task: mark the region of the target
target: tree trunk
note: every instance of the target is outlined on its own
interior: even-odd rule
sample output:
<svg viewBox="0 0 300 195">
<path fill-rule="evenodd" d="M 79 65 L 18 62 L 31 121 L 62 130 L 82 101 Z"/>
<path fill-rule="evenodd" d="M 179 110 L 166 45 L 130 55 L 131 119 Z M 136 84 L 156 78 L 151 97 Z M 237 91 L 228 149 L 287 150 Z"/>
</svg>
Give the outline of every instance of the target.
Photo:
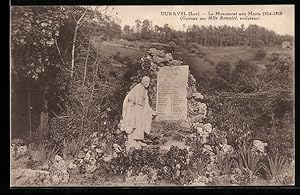
<svg viewBox="0 0 300 195">
<path fill-rule="evenodd" d="M 48 109 L 48 101 L 46 100 L 44 100 L 44 106 L 43 104 L 44 109 L 42 111 L 40 115 L 40 119 L 39 132 L 41 141 L 44 141 L 45 137 L 46 134 L 47 136 L 48 131 L 48 127 L 49 115 L 47 111 Z"/>
<path fill-rule="evenodd" d="M 89 40 L 88 50 L 87 53 L 85 63 L 84 75 L 83 80 L 82 86 L 83 88 L 85 83 L 87 72 L 87 67 L 88 61 L 90 50 L 91 45 L 91 41 Z"/>
<path fill-rule="evenodd" d="M 74 73 L 75 59 L 75 45 L 77 37 L 78 25 L 77 23 L 75 29 L 74 34 L 72 46 L 72 50 L 71 65 L 71 78 L 72 78 Z"/>
<path fill-rule="evenodd" d="M 85 16 L 85 15 L 87 11 L 87 10 L 86 8 L 84 12 L 81 16 L 80 19 L 76 22 L 76 26 L 75 27 L 73 40 L 72 47 L 72 57 L 71 61 L 72 59 L 71 64 L 71 78 L 72 78 L 74 73 L 75 59 L 75 45 L 77 37 L 78 30 L 80 27 L 87 19 L 86 19 L 83 21 L 82 21 Z M 75 21 L 75 18 L 74 19 Z"/>
<path fill-rule="evenodd" d="M 31 96 L 30 92 L 30 88 L 28 88 L 28 110 L 29 124 L 29 134 L 31 138 L 32 133 L 31 120 L 31 103 L 30 96 Z"/>
<path fill-rule="evenodd" d="M 31 139 L 32 133 L 31 118 L 31 102 L 30 97 L 31 99 L 30 86 L 28 89 L 28 113 L 29 127 L 29 136 Z M 30 142 L 29 146 L 29 150 L 33 149 L 32 148 L 32 144 Z"/>
</svg>

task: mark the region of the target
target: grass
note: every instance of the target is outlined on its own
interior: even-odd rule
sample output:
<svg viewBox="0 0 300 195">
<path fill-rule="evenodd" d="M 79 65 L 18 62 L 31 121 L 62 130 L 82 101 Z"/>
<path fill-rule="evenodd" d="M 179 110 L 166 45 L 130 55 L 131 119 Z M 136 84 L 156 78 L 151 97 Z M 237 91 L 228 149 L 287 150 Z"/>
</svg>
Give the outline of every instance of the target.
<svg viewBox="0 0 300 195">
<path fill-rule="evenodd" d="M 40 146 L 38 151 L 39 151 L 42 158 L 41 159 L 42 163 L 52 161 L 52 160 L 57 153 L 58 155 L 58 153 L 60 150 L 60 148 L 56 146 L 50 148 L 46 148 L 43 144 L 42 146 Z"/>
<path fill-rule="evenodd" d="M 205 175 L 205 171 L 207 166 L 207 163 L 201 160 L 198 160 L 196 163 L 197 170 L 196 170 L 199 176 L 200 175 L 202 176 Z"/>
<path fill-rule="evenodd" d="M 216 152 L 216 164 L 222 175 L 227 174 L 229 174 L 231 170 L 232 165 L 230 161 L 232 153 L 231 152 L 227 153 L 224 154 L 224 153 L 220 151 L 222 150 L 217 149 Z"/>
<path fill-rule="evenodd" d="M 75 157 L 80 151 L 83 147 L 86 142 L 87 138 L 85 137 L 80 137 L 77 139 L 68 140 L 68 141 L 64 139 L 63 144 L 64 146 L 63 151 L 63 155 L 64 159 L 67 159 L 69 155 L 73 157 Z"/>
<path fill-rule="evenodd" d="M 267 156 L 268 162 L 268 166 L 267 166 L 263 163 L 260 164 L 260 167 L 266 172 L 268 177 L 272 180 L 276 179 L 276 177 L 277 177 L 281 174 L 286 163 L 286 159 L 282 156 L 279 156 L 278 152 L 276 152 L 275 156 L 271 157 L 268 154 Z"/>
<path fill-rule="evenodd" d="M 261 159 L 261 156 L 255 154 L 251 149 L 250 144 L 249 146 L 243 145 L 244 146 L 239 146 L 238 154 L 236 163 L 235 163 L 237 167 L 241 170 L 245 169 L 245 168 L 252 171 L 252 175 L 255 175 L 256 173 L 259 169 L 259 163 Z"/>
<path fill-rule="evenodd" d="M 113 56 L 118 52 L 121 54 L 119 55 L 123 57 L 126 56 L 130 58 L 130 59 L 134 61 L 134 60 L 138 60 L 146 53 L 137 48 L 128 48 L 120 47 L 120 45 L 112 42 L 101 42 L 103 43 L 98 43 L 100 44 L 99 47 L 100 52 L 106 52 L 104 53 L 108 56 Z"/>
<path fill-rule="evenodd" d="M 216 64 L 220 61 L 227 61 L 231 64 L 235 64 L 236 63 L 240 60 L 248 60 L 252 58 L 253 56 L 252 51 L 251 53 L 247 47 L 243 47 L 237 46 L 235 47 L 213 47 L 207 48 L 207 58 L 215 64 Z"/>
</svg>

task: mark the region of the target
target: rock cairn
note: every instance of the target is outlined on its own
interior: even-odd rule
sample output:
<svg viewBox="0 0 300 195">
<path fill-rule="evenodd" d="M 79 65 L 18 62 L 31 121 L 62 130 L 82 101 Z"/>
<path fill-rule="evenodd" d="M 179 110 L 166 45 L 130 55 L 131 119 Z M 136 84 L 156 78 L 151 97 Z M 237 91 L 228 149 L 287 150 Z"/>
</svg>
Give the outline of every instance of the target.
<svg viewBox="0 0 300 195">
<path fill-rule="evenodd" d="M 187 101 L 188 111 L 187 115 L 188 117 L 186 121 L 181 121 L 180 126 L 184 128 L 195 129 L 200 137 L 201 143 L 206 143 L 209 135 L 213 129 L 211 124 L 206 122 L 207 108 L 206 104 L 203 101 L 204 97 L 201 93 L 197 91 L 196 86 L 196 80 L 193 76 L 189 70 L 188 78 Z M 131 88 L 139 82 L 143 76 L 150 76 L 151 82 L 148 90 L 149 94 L 150 104 L 153 109 L 155 109 L 156 100 L 157 80 L 157 75 L 160 67 L 167 66 L 180 66 L 184 65 L 182 61 L 173 59 L 172 55 L 161 50 L 158 50 L 154 48 L 150 48 L 147 52 L 140 60 L 141 68 L 136 75 L 131 78 L 132 82 Z"/>
</svg>

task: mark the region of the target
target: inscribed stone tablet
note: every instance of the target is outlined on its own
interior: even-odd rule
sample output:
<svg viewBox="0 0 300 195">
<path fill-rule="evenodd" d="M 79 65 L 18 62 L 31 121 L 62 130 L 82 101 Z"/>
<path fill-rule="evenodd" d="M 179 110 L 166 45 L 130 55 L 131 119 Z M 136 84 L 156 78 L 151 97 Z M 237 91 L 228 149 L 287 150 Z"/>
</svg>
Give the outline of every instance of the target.
<svg viewBox="0 0 300 195">
<path fill-rule="evenodd" d="M 157 120 L 187 120 L 187 100 L 188 74 L 188 70 L 189 68 L 187 64 L 183 66 L 165 66 L 160 68 L 158 73 L 157 84 L 157 95 L 156 102 Z"/>
</svg>

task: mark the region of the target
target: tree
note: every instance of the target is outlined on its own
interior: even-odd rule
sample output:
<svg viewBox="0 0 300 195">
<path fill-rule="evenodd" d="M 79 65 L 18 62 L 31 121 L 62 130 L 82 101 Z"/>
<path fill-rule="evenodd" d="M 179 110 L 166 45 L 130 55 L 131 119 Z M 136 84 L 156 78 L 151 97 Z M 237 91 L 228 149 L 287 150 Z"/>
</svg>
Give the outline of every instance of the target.
<svg viewBox="0 0 300 195">
<path fill-rule="evenodd" d="M 136 32 L 139 33 L 141 32 L 141 21 L 139 20 L 135 20 L 136 26 Z"/>
<path fill-rule="evenodd" d="M 120 25 L 116 23 L 112 20 L 110 24 L 110 28 L 109 35 L 107 35 L 111 38 L 114 38 L 120 35 L 121 33 L 121 27 Z"/>
<path fill-rule="evenodd" d="M 216 70 L 217 76 L 223 79 L 228 82 L 232 81 L 231 80 L 232 74 L 232 70 L 231 66 L 228 61 L 219 61 L 216 66 Z"/>
<path fill-rule="evenodd" d="M 169 24 L 165 24 L 163 30 L 163 31 L 165 35 L 165 41 L 168 41 L 168 35 L 170 34 L 171 30 L 171 28 L 167 25 Z"/>
<path fill-rule="evenodd" d="M 213 26 L 211 25 L 207 26 L 201 25 L 203 26 L 194 25 L 190 27 L 186 28 L 184 26 L 185 32 L 181 31 L 177 31 L 172 29 L 166 23 L 162 28 L 155 24 L 153 30 L 152 27 L 151 21 L 147 20 L 143 20 L 143 24 L 140 20 L 136 20 L 135 32 L 130 32 L 126 28 L 127 36 L 131 40 L 138 39 L 141 37 L 145 39 L 149 39 L 151 32 L 154 36 L 151 35 L 151 37 L 155 37 L 155 41 L 162 41 L 164 42 L 175 41 L 177 45 L 180 41 L 180 45 L 187 46 L 190 41 L 197 43 L 204 46 L 216 46 L 220 47 L 227 46 L 247 46 L 256 47 L 269 46 L 280 45 L 284 41 L 293 41 L 293 37 L 289 35 L 279 35 L 274 32 L 262 27 L 255 25 L 249 25 L 246 29 L 243 23 L 240 27 L 226 26 L 228 25 L 218 26 Z"/>
<path fill-rule="evenodd" d="M 28 78 L 37 80 L 42 72 L 44 72 L 47 66 L 53 64 L 58 63 L 57 59 L 61 59 L 56 44 L 56 39 L 59 35 L 59 28 L 62 24 L 63 20 L 69 17 L 62 13 L 62 8 L 56 7 L 49 9 L 42 7 L 37 7 L 34 9 L 30 7 L 12 7 L 12 46 L 13 68 L 18 77 L 23 76 Z"/>
<path fill-rule="evenodd" d="M 82 26 L 85 22 L 93 16 L 93 11 L 87 8 L 73 8 L 71 7 L 66 11 L 70 13 L 75 22 L 75 25 L 73 39 L 72 45 L 71 70 L 71 78 L 73 77 L 75 64 L 75 43 L 76 45 L 78 31 Z"/>
<path fill-rule="evenodd" d="M 11 51 L 13 79 L 12 82 L 12 96 L 18 96 L 23 91 L 19 88 L 25 88 L 28 95 L 25 95 L 25 98 L 16 102 L 12 102 L 13 105 L 18 104 L 26 104 L 28 99 L 29 115 L 29 126 L 30 133 L 37 125 L 30 126 L 32 120 L 31 116 L 35 119 L 31 112 L 39 112 L 37 103 L 42 103 L 55 93 L 59 94 L 62 89 L 57 87 L 55 90 L 48 90 L 55 84 L 56 70 L 65 66 L 65 62 L 59 49 L 57 39 L 60 32 L 60 28 L 68 17 L 64 12 L 63 7 L 53 7 L 49 8 L 43 7 L 13 7 L 11 11 L 12 19 L 11 38 L 12 46 Z M 31 107 L 35 107 L 32 111 Z M 53 108 L 50 103 L 50 108 Z"/>
<path fill-rule="evenodd" d="M 124 25 L 123 29 L 124 33 L 129 34 L 130 32 L 130 26 L 128 25 Z"/>
<path fill-rule="evenodd" d="M 236 92 L 243 92 L 247 93 L 254 92 L 256 89 L 259 82 L 257 79 L 257 77 L 258 67 L 254 64 L 252 64 L 248 61 L 239 60 L 239 61 L 236 65 L 232 75 L 233 81 L 233 85 L 235 86 Z"/>
<path fill-rule="evenodd" d="M 152 29 L 151 27 L 151 23 L 147 18 L 145 21 L 144 19 L 141 29 L 141 37 L 145 39 L 149 39 L 151 37 L 150 33 Z"/>
<path fill-rule="evenodd" d="M 99 10 L 93 9 L 86 7 L 74 7 L 55 6 L 51 7 L 12 7 L 12 48 L 11 48 L 13 80 L 12 82 L 13 96 L 25 96 L 21 92 L 21 88 L 26 88 L 31 97 L 31 104 L 27 107 L 34 107 L 32 118 L 36 117 L 37 113 L 42 111 L 39 109 L 47 100 L 49 113 L 51 116 L 61 113 L 66 107 L 73 81 L 77 82 L 74 76 L 81 77 L 81 84 L 84 86 L 88 79 L 88 58 L 96 59 L 96 55 L 91 48 L 91 40 L 100 34 L 106 34 L 101 31 L 95 32 L 92 24 L 103 20 L 103 16 Z M 75 61 L 80 62 L 76 67 L 82 70 L 80 66 L 84 64 L 84 71 L 78 72 L 75 76 Z M 114 34 L 120 33 L 120 27 L 113 24 L 111 32 Z M 27 104 L 27 97 L 23 100 L 19 99 L 20 104 Z M 36 123 L 39 119 L 33 118 L 33 129 L 37 126 Z M 85 65 L 81 60 L 74 59 L 85 59 Z M 17 103 L 13 102 L 14 106 Z"/>
</svg>

